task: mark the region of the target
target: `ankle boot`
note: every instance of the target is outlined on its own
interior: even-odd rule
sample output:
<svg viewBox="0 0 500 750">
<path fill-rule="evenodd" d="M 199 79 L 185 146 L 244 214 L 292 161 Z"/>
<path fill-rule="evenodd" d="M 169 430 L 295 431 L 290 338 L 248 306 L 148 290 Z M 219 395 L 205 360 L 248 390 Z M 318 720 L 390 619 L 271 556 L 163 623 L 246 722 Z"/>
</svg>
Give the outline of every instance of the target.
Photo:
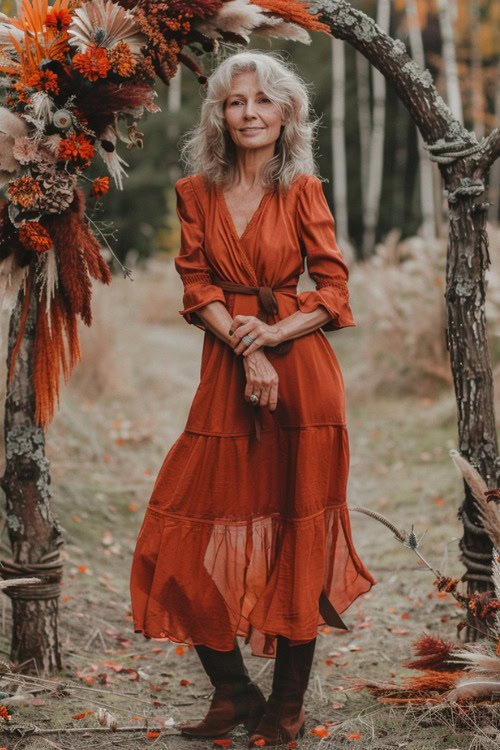
<svg viewBox="0 0 500 750">
<path fill-rule="evenodd" d="M 289 645 L 289 640 L 281 636 L 277 636 L 277 648 L 271 695 L 267 702 L 266 709 L 255 730 L 250 736 L 249 747 L 254 746 L 257 740 L 264 740 L 266 746 L 284 744 L 303 736 L 305 730 L 303 701 L 304 695 L 308 685 L 316 643 L 316 639 L 293 647 Z"/>
<path fill-rule="evenodd" d="M 194 646 L 210 680 L 215 689 L 209 710 L 205 718 L 200 723 L 180 725 L 181 734 L 196 737 L 218 737 L 224 735 L 242 722 L 250 733 L 254 730 L 266 706 L 265 698 L 259 688 L 251 681 L 244 663 L 238 644 L 236 643 L 235 648 L 228 652 L 217 651 L 205 646 Z"/>
</svg>

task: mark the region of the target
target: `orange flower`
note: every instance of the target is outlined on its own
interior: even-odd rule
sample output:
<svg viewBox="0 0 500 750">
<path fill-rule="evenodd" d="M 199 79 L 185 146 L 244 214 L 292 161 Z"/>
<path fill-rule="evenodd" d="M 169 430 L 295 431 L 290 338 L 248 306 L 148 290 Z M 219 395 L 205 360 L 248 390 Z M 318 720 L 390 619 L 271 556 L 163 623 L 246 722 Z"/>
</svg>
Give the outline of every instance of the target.
<svg viewBox="0 0 500 750">
<path fill-rule="evenodd" d="M 129 45 L 124 42 L 120 42 L 110 51 L 110 60 L 113 71 L 119 75 L 126 78 L 131 76 L 134 74 L 137 64 L 135 58 Z"/>
<path fill-rule="evenodd" d="M 51 91 L 57 95 L 59 92 L 58 79 L 57 74 L 50 70 L 43 71 L 36 71 L 28 76 L 25 83 L 30 87 L 35 88 L 40 91 L 50 92 Z"/>
<path fill-rule="evenodd" d="M 25 176 L 9 183 L 8 193 L 10 198 L 13 202 L 17 203 L 25 208 L 33 207 L 37 202 L 38 198 L 42 192 L 39 184 L 34 178 Z"/>
<path fill-rule="evenodd" d="M 75 69 L 81 72 L 84 77 L 91 81 L 96 81 L 100 78 L 106 78 L 108 73 L 111 68 L 111 63 L 104 48 L 100 48 L 95 45 L 86 49 L 85 53 L 77 53 L 73 58 L 72 64 Z"/>
<path fill-rule="evenodd" d="M 9 721 L 11 720 L 11 716 L 9 715 L 8 710 L 5 705 L 0 705 L 0 718 L 4 720 L 5 721 Z"/>
<path fill-rule="evenodd" d="M 46 229 L 37 222 L 30 221 L 21 226 L 19 233 L 19 239 L 22 245 L 27 248 L 35 251 L 41 253 L 49 251 L 52 246 L 52 241 L 50 236 Z"/>
<path fill-rule="evenodd" d="M 104 177 L 96 178 L 93 182 L 91 190 L 93 196 L 97 198 L 107 193 L 110 185 L 109 176 Z"/>
<path fill-rule="evenodd" d="M 61 31 L 69 26 L 72 20 L 72 15 L 67 9 L 63 8 L 64 9 L 57 10 L 51 9 L 47 14 L 45 21 L 45 25 L 52 29 Z"/>
<path fill-rule="evenodd" d="M 58 151 L 58 155 L 59 159 L 66 161 L 70 160 L 88 162 L 94 155 L 94 148 L 91 142 L 82 134 L 77 135 L 73 133 L 66 138 L 61 140 Z"/>
</svg>

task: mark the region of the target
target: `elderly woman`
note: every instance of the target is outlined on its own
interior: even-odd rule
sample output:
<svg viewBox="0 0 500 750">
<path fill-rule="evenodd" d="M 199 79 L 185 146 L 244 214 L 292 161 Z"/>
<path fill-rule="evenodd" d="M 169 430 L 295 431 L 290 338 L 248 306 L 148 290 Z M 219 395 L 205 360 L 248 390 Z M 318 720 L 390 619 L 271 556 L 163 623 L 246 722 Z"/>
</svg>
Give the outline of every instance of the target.
<svg viewBox="0 0 500 750">
<path fill-rule="evenodd" d="M 184 284 L 184 320 L 204 330 L 200 381 L 183 432 L 168 453 L 158 475 L 137 542 L 130 579 L 135 630 L 148 637 L 193 644 L 215 689 L 208 714 L 201 723 L 182 725 L 183 734 L 200 737 L 219 737 L 241 723 L 249 730 L 251 745 L 288 743 L 304 733 L 303 700 L 310 676 L 318 625 L 346 628 L 339 615 L 376 582 L 355 553 L 346 499 L 349 453 L 343 380 L 337 359 L 323 332 L 355 325 L 348 301 L 348 269 L 335 240 L 334 225 L 313 160 L 314 123 L 310 119 L 307 86 L 278 55 L 249 50 L 225 59 L 210 76 L 198 127 L 188 135 L 183 151 L 194 173 L 176 182 L 178 216 L 181 222 L 181 250 L 174 262 Z M 236 637 L 243 636 L 255 655 L 275 658 L 272 692 L 267 701 L 246 670 Z M 297 293 L 296 286 L 305 262 L 317 290 Z"/>
</svg>

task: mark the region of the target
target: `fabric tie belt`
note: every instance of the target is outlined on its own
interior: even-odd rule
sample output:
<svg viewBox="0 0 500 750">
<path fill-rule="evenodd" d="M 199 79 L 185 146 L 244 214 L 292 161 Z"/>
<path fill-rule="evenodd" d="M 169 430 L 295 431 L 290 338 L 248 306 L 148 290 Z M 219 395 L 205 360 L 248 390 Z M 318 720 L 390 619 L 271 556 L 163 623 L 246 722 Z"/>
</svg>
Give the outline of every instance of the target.
<svg viewBox="0 0 500 750">
<path fill-rule="evenodd" d="M 253 295 L 257 295 L 260 307 L 267 315 L 273 315 L 277 313 L 279 309 L 277 300 L 273 292 L 289 291 L 296 292 L 296 284 L 284 284 L 274 288 L 267 286 L 249 286 L 232 282 L 226 281 L 215 275 L 213 282 L 225 291 L 242 294 Z M 280 355 L 288 353 L 293 345 L 293 340 L 287 340 L 277 346 L 271 347 L 267 347 L 274 353 Z M 256 437 L 260 441 L 261 425 L 258 412 L 259 406 L 252 406 L 253 411 Z"/>
</svg>

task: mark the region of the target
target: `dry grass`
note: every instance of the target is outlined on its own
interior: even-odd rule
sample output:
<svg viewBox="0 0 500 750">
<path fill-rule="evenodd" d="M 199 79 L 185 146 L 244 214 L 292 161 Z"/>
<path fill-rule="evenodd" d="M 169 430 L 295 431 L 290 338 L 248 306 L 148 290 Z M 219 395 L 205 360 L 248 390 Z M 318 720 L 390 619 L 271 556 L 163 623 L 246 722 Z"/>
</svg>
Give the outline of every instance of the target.
<svg viewBox="0 0 500 750">
<path fill-rule="evenodd" d="M 351 382 L 351 392 L 359 398 L 369 398 L 382 393 L 410 394 L 433 397 L 450 386 L 452 382 L 445 336 L 446 320 L 445 292 L 446 238 L 431 243 L 417 237 L 399 241 L 400 230 L 393 230 L 386 238 L 385 244 L 379 244 L 374 256 L 367 261 L 356 265 L 351 275 L 351 296 L 360 332 L 360 348 L 362 353 Z M 486 311 L 492 359 L 497 369 L 496 376 L 500 380 L 500 265 L 500 229 L 489 226 L 491 265 L 489 273 Z"/>
</svg>

